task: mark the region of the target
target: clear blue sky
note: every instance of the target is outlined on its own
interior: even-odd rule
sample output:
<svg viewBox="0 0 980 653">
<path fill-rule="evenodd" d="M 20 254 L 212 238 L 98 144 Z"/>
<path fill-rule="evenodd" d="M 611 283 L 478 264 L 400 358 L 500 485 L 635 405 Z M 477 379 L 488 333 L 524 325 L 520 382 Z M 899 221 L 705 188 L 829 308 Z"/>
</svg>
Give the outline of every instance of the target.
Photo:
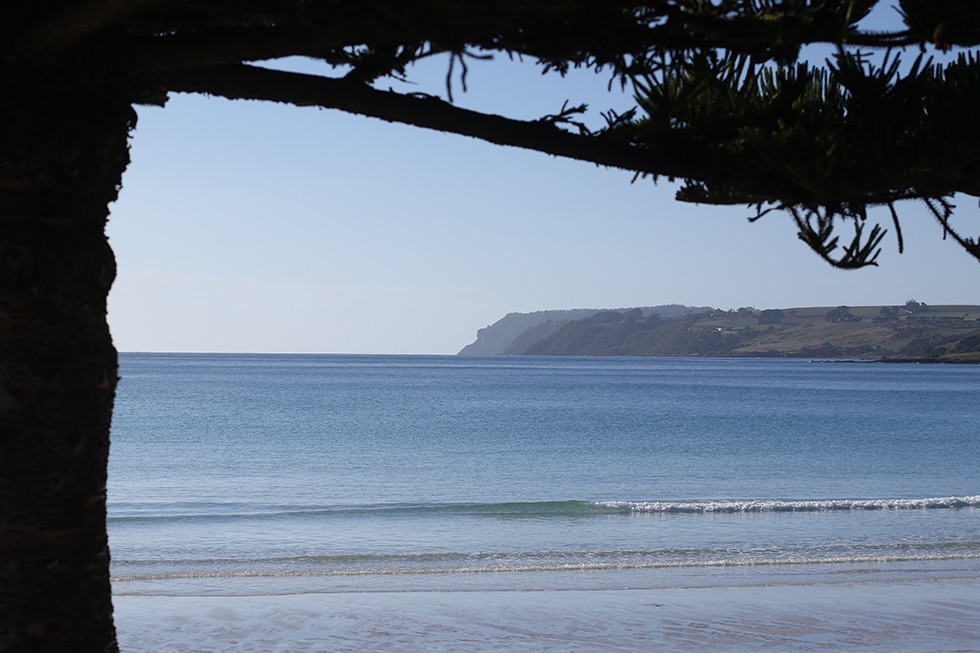
<svg viewBox="0 0 980 653">
<path fill-rule="evenodd" d="M 331 111 L 176 94 L 165 109 L 142 107 L 121 196 L 111 208 L 109 236 L 120 266 L 110 298 L 109 320 L 116 345 L 121 351 L 389 353 L 454 353 L 474 339 L 477 330 L 514 311 L 645 306 L 673 303 L 724 308 L 899 304 L 912 297 L 930 304 L 980 303 L 980 265 L 948 240 L 923 207 L 911 203 L 902 208 L 906 253 L 898 256 L 894 234 L 887 235 L 879 267 L 849 272 L 831 269 L 798 241 L 788 216 L 773 214 L 751 225 L 744 207 L 691 206 L 674 202 L 672 185 L 632 180 L 628 173 Z M 564 100 L 587 101 L 595 111 L 629 106 L 626 98 L 605 95 L 606 79 L 586 72 L 566 80 L 542 78 L 535 66 L 504 61 L 472 66 L 465 95 L 457 84 L 454 95 L 461 104 L 529 119 L 559 111 Z M 426 83 L 417 89 L 444 94 L 444 60 L 413 74 Z M 958 198 L 961 225 L 973 220 L 978 210 L 976 198 Z"/>
</svg>

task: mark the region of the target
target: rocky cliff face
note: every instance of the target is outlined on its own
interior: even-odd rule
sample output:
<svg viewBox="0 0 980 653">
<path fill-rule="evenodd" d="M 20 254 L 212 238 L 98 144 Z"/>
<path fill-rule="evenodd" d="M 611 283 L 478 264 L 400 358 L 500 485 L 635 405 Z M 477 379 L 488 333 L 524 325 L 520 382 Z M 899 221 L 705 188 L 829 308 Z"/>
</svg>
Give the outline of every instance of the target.
<svg viewBox="0 0 980 653">
<path fill-rule="evenodd" d="M 594 309 L 575 309 L 573 310 L 554 310 L 529 313 L 510 313 L 496 322 L 484 328 L 478 330 L 476 341 L 466 346 L 458 353 L 462 356 L 494 356 L 512 352 L 506 352 L 509 345 L 524 332 L 548 323 L 562 323 L 591 316 L 598 311 Z"/>
<path fill-rule="evenodd" d="M 478 330 L 476 340 L 462 349 L 457 355 L 464 356 L 523 355 L 532 345 L 552 334 L 566 323 L 589 318 L 608 309 L 571 309 L 569 310 L 550 310 L 527 313 L 510 313 L 493 324 Z M 635 309 L 615 309 L 619 311 L 630 311 L 639 310 L 644 317 L 656 314 L 664 318 L 678 317 L 710 309 L 689 307 L 680 305 L 665 305 Z"/>
</svg>

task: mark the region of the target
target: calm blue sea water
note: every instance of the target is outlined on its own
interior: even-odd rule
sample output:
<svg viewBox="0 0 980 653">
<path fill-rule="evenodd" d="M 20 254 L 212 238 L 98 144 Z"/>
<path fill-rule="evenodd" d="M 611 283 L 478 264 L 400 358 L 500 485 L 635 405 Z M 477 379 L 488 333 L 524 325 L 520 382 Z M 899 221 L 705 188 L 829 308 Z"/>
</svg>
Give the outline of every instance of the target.
<svg viewBox="0 0 980 653">
<path fill-rule="evenodd" d="M 832 582 L 844 578 L 980 578 L 980 367 L 787 360 L 602 358 L 480 358 L 395 356 L 123 354 L 110 460 L 109 527 L 116 594 L 249 594 L 363 590 L 662 587 Z"/>
</svg>

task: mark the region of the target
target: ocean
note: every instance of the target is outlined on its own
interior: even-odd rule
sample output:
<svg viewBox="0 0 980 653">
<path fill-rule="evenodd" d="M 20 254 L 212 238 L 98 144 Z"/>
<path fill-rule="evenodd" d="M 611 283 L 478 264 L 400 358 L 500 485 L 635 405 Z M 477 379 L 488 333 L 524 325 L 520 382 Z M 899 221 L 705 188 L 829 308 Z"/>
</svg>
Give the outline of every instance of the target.
<svg viewBox="0 0 980 653">
<path fill-rule="evenodd" d="M 113 425 L 108 488 L 108 514 L 114 596 L 124 597 L 260 597 L 378 593 L 563 592 L 829 586 L 836 584 L 980 581 L 980 367 L 772 359 L 590 358 L 410 356 L 124 354 Z"/>
</svg>

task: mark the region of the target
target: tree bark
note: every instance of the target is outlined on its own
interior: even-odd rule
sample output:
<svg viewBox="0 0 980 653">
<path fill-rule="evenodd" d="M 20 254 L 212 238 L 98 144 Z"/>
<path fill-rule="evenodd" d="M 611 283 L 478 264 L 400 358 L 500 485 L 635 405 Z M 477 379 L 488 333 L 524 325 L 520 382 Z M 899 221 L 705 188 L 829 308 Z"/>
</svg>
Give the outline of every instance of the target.
<svg viewBox="0 0 980 653">
<path fill-rule="evenodd" d="M 106 484 L 111 414 L 117 379 L 117 357 L 106 322 L 106 298 L 115 274 L 115 262 L 104 232 L 109 202 L 115 199 L 128 161 L 128 135 L 135 123 L 135 114 L 129 105 L 97 98 L 50 96 L 21 88 L 0 99 L 0 217 L 0 651 L 118 651 L 113 623 L 106 524 Z"/>
</svg>

